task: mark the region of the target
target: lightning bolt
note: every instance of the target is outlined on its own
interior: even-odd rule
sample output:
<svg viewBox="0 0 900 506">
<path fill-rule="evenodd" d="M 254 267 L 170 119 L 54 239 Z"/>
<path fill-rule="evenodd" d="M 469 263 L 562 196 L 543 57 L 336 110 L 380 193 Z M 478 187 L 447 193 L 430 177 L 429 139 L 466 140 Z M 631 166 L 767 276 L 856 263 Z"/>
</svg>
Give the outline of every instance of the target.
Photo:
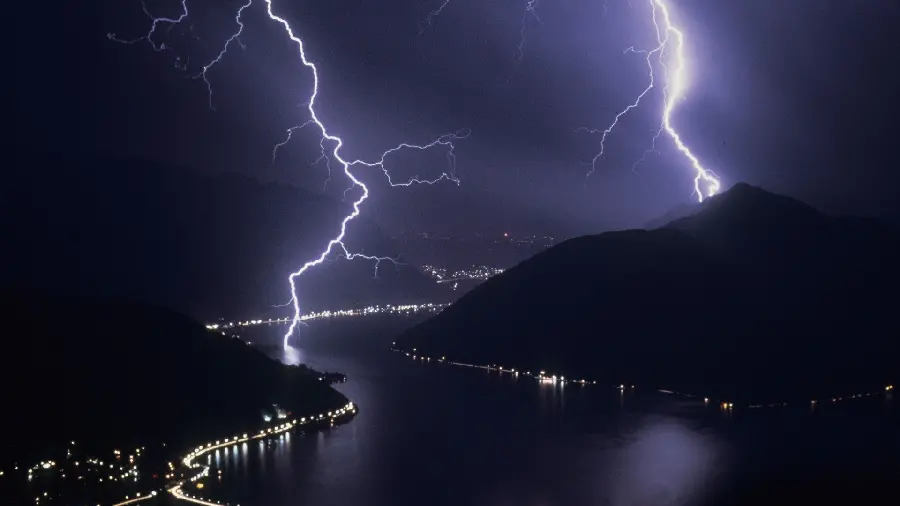
<svg viewBox="0 0 900 506">
<path fill-rule="evenodd" d="M 112 32 L 107 33 L 107 37 L 113 41 L 126 44 L 135 44 L 141 41 L 147 41 L 154 51 L 163 51 L 169 48 L 164 43 L 158 43 L 154 42 L 153 37 L 157 29 L 161 25 L 168 25 L 170 30 L 176 25 L 180 24 L 189 14 L 188 9 L 186 4 L 187 0 L 181 0 L 182 13 L 177 18 L 157 17 L 151 14 L 144 0 L 141 3 L 144 14 L 152 20 L 151 28 L 146 35 L 133 39 L 122 39 Z"/>
<path fill-rule="evenodd" d="M 320 155 L 316 160 L 309 164 L 311 167 L 317 165 L 324 160 L 327 172 L 327 176 L 323 184 L 323 192 L 326 191 L 332 175 L 332 169 L 330 160 L 327 155 L 327 149 L 325 146 L 325 138 L 321 136 L 319 144 L 320 150 Z M 278 150 L 286 145 L 292 140 L 294 132 L 302 129 L 314 123 L 311 119 L 301 124 L 290 128 L 286 130 L 286 136 L 284 140 L 278 143 L 273 147 L 272 156 L 272 163 L 275 164 Z M 346 192 L 352 189 L 353 185 L 344 192 L 344 200 L 346 200 Z"/>
<path fill-rule="evenodd" d="M 467 138 L 471 133 L 468 129 L 449 134 L 445 134 L 437 139 L 428 144 L 422 145 L 417 145 L 406 143 L 402 143 L 395 147 L 385 151 L 377 162 L 368 162 L 360 160 L 356 160 L 348 163 L 349 166 L 360 165 L 368 167 L 377 167 L 381 169 L 392 187 L 406 187 L 416 184 L 427 184 L 432 185 L 444 180 L 448 180 L 459 185 L 459 180 L 455 175 L 456 161 L 453 141 Z M 395 184 L 385 166 L 385 160 L 388 156 L 397 152 L 403 149 L 425 150 L 438 146 L 443 146 L 447 147 L 446 155 L 448 163 L 448 170 L 443 172 L 440 177 L 432 180 L 421 179 L 417 176 L 412 177 L 408 181 Z"/>
<path fill-rule="evenodd" d="M 441 14 L 451 2 L 453 0 L 443 0 L 443 1 L 438 8 L 432 11 L 427 14 L 425 19 L 425 23 L 429 28 L 432 24 L 433 19 Z M 420 28 L 420 35 L 426 29 L 426 25 Z"/>
<path fill-rule="evenodd" d="M 283 141 L 276 144 L 275 145 L 272 152 L 272 162 L 274 165 L 278 150 L 290 142 L 295 131 L 301 130 L 307 126 L 314 124 L 314 120 L 308 120 L 302 124 L 292 127 L 286 130 L 286 137 Z"/>
<path fill-rule="evenodd" d="M 679 99 L 685 97 L 686 87 L 684 45 L 684 33 L 672 23 L 668 6 L 664 0 L 649 0 L 652 11 L 652 21 L 655 28 L 658 45 L 650 51 L 629 48 L 624 51 L 645 54 L 649 77 L 649 84 L 638 96 L 635 101 L 617 114 L 611 124 L 604 130 L 581 127 L 576 130 L 594 133 L 601 133 L 600 151 L 593 159 L 586 180 L 595 172 L 597 163 L 602 157 L 605 151 L 605 142 L 607 137 L 617 125 L 621 118 L 640 105 L 640 101 L 655 87 L 655 78 L 652 58 L 658 54 L 658 61 L 665 71 L 665 85 L 663 89 L 664 105 L 659 128 L 653 138 L 651 146 L 632 166 L 632 171 L 652 152 L 656 152 L 656 143 L 663 131 L 671 138 L 676 147 L 689 161 L 695 174 L 693 194 L 697 195 L 698 201 L 702 202 L 704 198 L 714 195 L 720 190 L 721 184 L 718 178 L 712 171 L 705 168 L 684 142 L 672 123 L 672 116 Z M 675 67 L 671 72 L 664 59 L 671 41 L 673 45 L 673 57 L 675 61 Z M 658 21 L 661 16 L 662 24 Z"/>
<path fill-rule="evenodd" d="M 715 195 L 720 190 L 721 184 L 717 176 L 711 171 L 704 168 L 699 160 L 685 144 L 678 133 L 672 125 L 671 116 L 677 104 L 677 100 L 685 95 L 686 89 L 684 46 L 684 33 L 672 24 L 669 9 L 664 0 L 651 0 L 654 7 L 654 14 L 653 19 L 658 35 L 661 30 L 655 15 L 656 7 L 662 12 L 662 16 L 665 27 L 665 37 L 659 37 L 668 42 L 670 33 L 675 39 L 674 56 L 676 61 L 671 85 L 671 90 L 666 100 L 663 115 L 663 127 L 675 144 L 678 149 L 690 162 L 695 172 L 694 191 L 701 203 L 704 198 L 704 194 L 700 185 L 705 183 L 708 197 Z"/>
<path fill-rule="evenodd" d="M 215 58 L 207 64 L 202 67 L 202 71 L 194 78 L 201 78 L 205 83 L 207 87 L 209 105 L 210 109 L 215 110 L 212 100 L 212 86 L 208 78 L 208 71 L 215 65 L 219 63 L 226 53 L 231 43 L 236 40 L 242 49 L 247 49 L 239 38 L 244 29 L 244 25 L 241 19 L 244 10 L 251 6 L 253 0 L 248 0 L 246 4 L 242 5 L 238 10 L 235 19 L 239 30 L 229 37 L 224 44 L 221 50 Z"/>
<path fill-rule="evenodd" d="M 664 48 L 665 42 L 659 45 L 650 51 L 642 50 L 636 50 L 633 46 L 626 49 L 623 53 L 627 53 L 631 52 L 635 53 L 644 54 L 649 74 L 649 82 L 647 86 L 637 97 L 634 101 L 625 108 L 616 114 L 612 122 L 609 126 L 602 130 L 594 128 L 580 127 L 575 131 L 584 131 L 594 134 L 601 133 L 600 150 L 593 158 L 591 162 L 591 168 L 585 176 L 585 185 L 587 184 L 587 180 L 596 170 L 597 163 L 603 156 L 605 152 L 605 143 L 608 136 L 618 124 L 619 120 L 632 110 L 638 107 L 641 101 L 655 86 L 655 77 L 651 58 Z"/>
<path fill-rule="evenodd" d="M 177 18 L 157 17 L 151 14 L 144 0 L 141 3 L 143 11 L 151 20 L 150 30 L 143 36 L 133 39 L 121 39 L 113 33 L 108 33 L 106 37 L 116 42 L 127 44 L 133 44 L 146 40 L 156 52 L 163 51 L 169 49 L 164 42 L 158 43 L 153 40 L 153 36 L 161 25 L 168 25 L 169 31 L 188 17 L 189 13 L 186 0 L 181 1 L 182 12 Z M 241 18 L 245 9 L 252 5 L 253 0 L 249 0 L 238 9 L 235 19 L 239 29 L 227 39 L 219 53 L 209 62 L 203 66 L 198 74 L 194 78 L 203 80 L 207 88 L 209 108 L 214 111 L 212 85 L 208 77 L 208 73 L 216 64 L 220 63 L 227 52 L 232 42 L 237 42 L 243 50 L 245 47 L 240 39 L 244 26 Z M 193 39 L 200 39 L 193 33 L 193 25 L 189 25 Z"/>
<path fill-rule="evenodd" d="M 660 52 L 659 62 L 663 70 L 665 78 L 662 90 L 663 102 L 668 104 L 669 98 L 669 69 L 664 57 L 666 53 L 665 39 L 663 37 L 663 33 L 659 30 L 654 18 L 654 23 L 657 28 L 656 30 L 657 44 L 663 48 Z M 632 164 L 631 170 L 637 175 L 637 166 L 644 162 L 651 153 L 658 153 L 656 145 L 659 138 L 662 134 L 665 128 L 664 118 L 660 118 L 660 123 L 651 141 L 651 146 L 642 153 L 641 157 Z M 631 6 L 630 0 L 628 5 Z"/>
<path fill-rule="evenodd" d="M 308 126 L 315 126 L 320 133 L 321 157 L 315 163 L 324 159 L 330 170 L 330 163 L 325 143 L 333 144 L 330 155 L 342 168 L 343 172 L 353 184 L 346 192 L 358 186 L 362 192 L 352 203 L 352 211 L 341 220 L 339 231 L 326 245 L 317 257 L 305 263 L 288 277 L 291 293 L 289 305 L 293 307 L 294 313 L 290 326 L 284 337 L 284 346 L 289 348 L 289 339 L 298 325 L 302 324 L 300 304 L 297 294 L 297 279 L 312 268 L 323 263 L 336 251 L 349 260 L 361 258 L 375 262 L 375 277 L 382 261 L 400 263 L 391 257 L 351 253 L 344 243 L 349 223 L 361 214 L 361 205 L 369 197 L 369 188 L 349 170 L 352 166 L 377 167 L 385 174 L 391 187 L 406 187 L 415 184 L 435 184 L 445 179 L 460 184 L 455 174 L 456 164 L 454 141 L 466 139 L 471 131 L 463 130 L 443 135 L 428 144 L 414 144 L 405 142 L 383 152 L 379 160 L 372 162 L 360 160 L 346 161 L 340 154 L 344 141 L 338 136 L 331 134 L 319 117 L 316 108 L 320 82 L 318 68 L 307 56 L 303 40 L 297 36 L 288 21 L 274 13 L 272 0 L 264 0 L 267 17 L 281 26 L 289 38 L 297 47 L 301 63 L 312 72 L 313 82 L 311 94 L 305 104 L 310 117 L 305 123 L 287 129 L 285 140 L 275 145 L 272 152 L 273 163 L 279 148 L 289 143 L 294 132 Z M 436 147 L 444 147 L 447 151 L 448 168 L 435 180 L 421 179 L 416 175 L 405 182 L 394 182 L 385 165 L 387 158 L 401 150 L 408 149 L 424 151 Z M 167 24 L 173 27 L 188 17 L 187 0 L 182 0 L 182 14 L 177 18 L 154 17 L 142 2 L 144 13 L 153 20 L 147 35 L 131 40 L 120 39 L 111 33 L 107 35 L 113 41 L 132 44 L 146 39 L 155 50 L 160 51 L 166 48 L 164 43 L 156 44 L 152 38 L 160 25 Z M 219 54 L 203 68 L 198 77 L 204 80 L 210 95 L 210 107 L 212 107 L 212 91 L 207 72 L 224 57 L 231 43 L 236 40 L 243 47 L 239 39 L 244 27 L 241 18 L 244 10 L 252 4 L 253 0 L 249 0 L 239 9 L 235 19 L 239 28 L 225 43 Z M 446 0 L 435 16 L 451 1 Z"/>
<path fill-rule="evenodd" d="M 543 22 L 536 12 L 536 8 L 539 0 L 529 0 L 526 5 L 523 15 L 520 27 L 520 40 L 517 49 L 515 61 L 520 63 L 524 56 L 524 46 L 526 42 L 526 31 L 529 18 L 533 18 L 540 23 L 544 23 Z"/>
<path fill-rule="evenodd" d="M 376 262 L 376 272 L 382 261 L 397 261 L 389 257 L 382 257 L 350 252 L 343 241 L 346 236 L 348 224 L 360 215 L 360 207 L 369 195 L 369 188 L 354 175 L 350 168 L 354 165 L 363 165 L 369 167 L 380 167 L 388 177 L 391 186 L 408 186 L 416 183 L 433 184 L 445 178 L 458 182 L 453 174 L 455 170 L 454 140 L 465 138 L 469 134 L 448 134 L 427 145 L 418 145 L 403 143 L 383 153 L 380 160 L 376 162 L 364 162 L 360 160 L 349 162 L 342 158 L 340 152 L 344 142 L 340 137 L 329 133 L 326 127 L 317 114 L 315 106 L 319 88 L 319 74 L 316 65 L 307 58 L 303 41 L 295 34 L 293 29 L 287 21 L 273 12 L 272 0 L 264 0 L 268 17 L 282 26 L 288 36 L 297 46 L 302 64 L 313 73 L 313 88 L 307 104 L 310 120 L 321 132 L 322 142 L 329 141 L 335 144 L 330 154 L 341 166 L 345 175 L 352 181 L 354 187 L 359 187 L 363 192 L 352 204 L 352 212 L 341 220 L 339 234 L 329 241 L 318 257 L 306 262 L 296 271 L 290 274 L 288 278 L 291 290 L 291 302 L 295 313 L 290 326 L 284 337 L 284 346 L 289 348 L 289 339 L 300 322 L 301 310 L 296 288 L 296 280 L 311 268 L 321 264 L 337 249 L 349 260 L 361 258 Z M 431 181 L 414 178 L 405 183 L 393 183 L 384 165 L 385 157 L 404 148 L 423 150 L 439 145 L 448 148 L 448 160 L 453 162 L 449 170 L 450 176 L 445 171 L 439 179 Z"/>
<path fill-rule="evenodd" d="M 320 146 L 320 156 L 310 166 L 314 166 L 324 160 L 327 172 L 327 176 L 323 184 L 323 194 L 326 190 L 332 174 L 332 169 L 331 165 L 330 160 L 327 156 L 325 144 L 324 143 L 325 139 L 324 137 L 320 139 L 319 148 Z"/>
</svg>

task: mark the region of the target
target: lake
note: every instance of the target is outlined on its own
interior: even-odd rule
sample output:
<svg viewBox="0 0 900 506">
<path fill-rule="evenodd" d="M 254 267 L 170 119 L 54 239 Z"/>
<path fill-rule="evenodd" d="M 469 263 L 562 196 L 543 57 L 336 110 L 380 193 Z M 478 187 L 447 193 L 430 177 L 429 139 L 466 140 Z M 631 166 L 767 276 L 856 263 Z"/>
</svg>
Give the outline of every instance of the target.
<svg viewBox="0 0 900 506">
<path fill-rule="evenodd" d="M 214 479 L 202 491 L 203 497 L 244 506 L 329 505 L 451 505 L 497 506 L 722 504 L 758 496 L 768 503 L 774 497 L 790 502 L 816 496 L 835 499 L 834 484 L 856 485 L 891 503 L 880 484 L 900 477 L 900 420 L 895 400 L 887 396 L 825 405 L 727 412 L 699 401 L 665 395 L 640 387 L 622 392 L 610 386 L 556 386 L 537 383 L 533 380 L 444 364 L 415 362 L 388 349 L 393 337 L 412 320 L 377 316 L 315 322 L 300 328 L 293 351 L 280 348 L 283 325 L 250 330 L 244 337 L 285 363 L 305 363 L 316 369 L 347 373 L 348 381 L 336 387 L 359 406 L 359 414 L 349 423 L 320 433 L 288 435 L 278 440 L 230 449 L 212 456 Z"/>
</svg>

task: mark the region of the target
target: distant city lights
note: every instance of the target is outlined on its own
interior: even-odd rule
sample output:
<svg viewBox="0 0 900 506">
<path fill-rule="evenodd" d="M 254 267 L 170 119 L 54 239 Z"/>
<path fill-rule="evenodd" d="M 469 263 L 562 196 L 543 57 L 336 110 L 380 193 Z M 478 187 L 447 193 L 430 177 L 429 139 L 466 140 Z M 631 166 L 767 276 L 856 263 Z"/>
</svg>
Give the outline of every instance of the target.
<svg viewBox="0 0 900 506">
<path fill-rule="evenodd" d="M 61 480 L 73 480 L 87 485 L 92 484 L 103 487 L 125 485 L 137 483 L 140 475 L 138 465 L 142 448 L 135 449 L 134 454 L 128 456 L 128 463 L 122 462 L 121 450 L 114 450 L 112 459 L 108 461 L 98 458 L 80 455 L 75 441 L 71 441 L 66 449 L 66 458 L 59 462 L 53 459 L 40 461 L 24 469 L 24 478 L 35 493 L 34 504 L 53 503 L 62 496 L 58 486 Z M 113 505 L 118 506 L 152 498 L 153 494 L 142 496 L 138 493 L 136 498 L 125 497 L 125 501 Z M 11 473 L 14 480 L 20 466 L 15 465 Z M 0 476 L 6 476 L 6 470 L 0 470 Z"/>
<path fill-rule="evenodd" d="M 481 266 L 476 266 L 466 270 L 460 270 L 452 272 L 448 274 L 447 269 L 441 268 L 430 265 L 423 265 L 422 268 L 425 273 L 431 276 L 440 284 L 468 280 L 485 280 L 493 276 L 503 273 L 503 269 L 493 267 Z"/>
<path fill-rule="evenodd" d="M 426 303 L 424 304 L 377 305 L 355 309 L 327 310 L 305 314 L 300 317 L 300 321 L 306 321 L 330 318 L 373 315 L 378 314 L 394 314 L 407 315 L 422 312 L 438 313 L 450 305 L 449 303 L 438 304 Z M 207 324 L 206 328 L 210 330 L 221 330 L 267 324 L 273 324 L 290 323 L 293 319 L 285 316 L 284 318 L 254 319 L 223 323 Z"/>
</svg>

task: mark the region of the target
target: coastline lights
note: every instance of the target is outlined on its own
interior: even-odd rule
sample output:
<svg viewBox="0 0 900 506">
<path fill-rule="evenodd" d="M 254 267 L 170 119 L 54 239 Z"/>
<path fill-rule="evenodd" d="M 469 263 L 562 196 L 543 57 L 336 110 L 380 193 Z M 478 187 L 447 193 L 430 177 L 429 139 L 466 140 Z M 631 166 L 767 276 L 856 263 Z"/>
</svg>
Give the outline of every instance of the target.
<svg viewBox="0 0 900 506">
<path fill-rule="evenodd" d="M 548 375 L 546 370 L 541 370 L 537 373 L 522 369 L 522 374 L 533 378 L 541 384 L 547 384 L 563 386 L 567 383 L 586 385 L 597 385 L 597 380 L 575 379 L 568 379 L 564 376 Z M 708 406 L 710 402 L 718 403 L 721 409 L 730 412 L 735 408 L 735 403 L 731 401 L 713 401 L 710 397 L 658 388 L 654 390 L 660 393 L 695 399 L 702 399 L 703 405 Z M 480 365 L 454 361 L 443 356 L 440 361 L 456 366 L 508 373 L 518 377 L 520 369 L 514 368 L 505 369 L 495 365 Z M 860 393 L 847 396 L 830 398 L 834 402 L 877 396 L 881 394 L 877 392 Z M 787 402 L 775 402 L 766 404 L 753 404 L 744 406 L 750 409 L 787 407 Z M 410 352 L 397 348 L 396 343 L 392 343 L 392 351 L 410 356 Z M 626 384 L 620 384 L 613 387 L 623 393 L 626 389 Z M 891 393 L 895 387 L 891 384 L 884 386 L 884 392 Z M 627 385 L 632 390 L 636 389 L 636 385 Z M 810 405 L 816 405 L 818 401 L 812 400 Z M 416 359 L 415 354 L 411 358 Z"/>
<path fill-rule="evenodd" d="M 200 470 L 186 481 L 199 485 L 198 480 L 209 476 L 210 466 L 201 464 L 195 460 L 206 454 L 219 449 L 244 443 L 252 439 L 260 440 L 285 433 L 298 426 L 317 421 L 326 417 L 326 413 L 319 413 L 297 419 L 260 431 L 257 435 L 249 436 L 245 432 L 239 439 L 236 435 L 232 439 L 218 440 L 214 443 L 201 444 L 193 451 L 183 457 L 182 462 L 186 468 Z M 220 506 L 220 503 L 206 501 L 196 497 L 185 494 L 182 489 L 185 483 L 182 479 L 167 490 L 174 498 L 203 505 Z M 327 412 L 328 419 L 332 426 L 336 419 L 346 415 L 352 415 L 356 413 L 356 407 L 352 401 L 339 409 Z"/>
<path fill-rule="evenodd" d="M 246 432 L 240 436 L 234 435 L 201 444 L 180 459 L 184 467 L 181 476 L 185 476 L 184 472 L 193 471 L 193 476 L 170 483 L 167 489 L 175 499 L 184 500 L 198 504 L 220 506 L 225 503 L 205 501 L 199 498 L 184 494 L 181 487 L 188 483 L 195 483 L 201 488 L 200 480 L 209 475 L 210 467 L 197 462 L 197 459 L 211 452 L 216 452 L 220 449 L 245 443 L 252 439 L 261 439 L 279 435 L 283 438 L 285 433 L 301 425 L 328 420 L 330 426 L 334 426 L 336 420 L 346 416 L 353 416 L 358 410 L 352 401 L 341 407 L 327 412 L 310 415 L 272 427 L 252 437 Z M 75 473 L 76 480 L 95 479 L 105 487 L 107 483 L 119 483 L 132 476 L 137 482 L 139 472 L 136 462 L 142 454 L 143 447 L 135 450 L 134 455 L 130 455 L 127 467 L 118 462 L 112 463 L 95 458 L 79 458 L 72 455 L 70 450 L 65 462 L 50 460 L 41 461 L 27 468 L 27 478 L 30 483 L 36 478 L 38 483 L 50 477 L 67 478 L 66 473 Z M 122 501 L 114 503 L 110 506 L 124 506 L 153 499 L 159 492 L 152 490 L 131 495 L 126 495 Z M 53 502 L 57 494 L 51 494 L 46 491 L 38 491 L 33 504 L 43 504 L 47 501 Z M 172 461 L 165 464 L 170 472 L 164 475 L 164 479 L 173 480 L 178 472 Z M 113 452 L 114 459 L 120 459 L 124 453 L 116 448 Z M 20 466 L 14 466 L 13 471 L 18 471 Z M 0 476 L 5 476 L 5 472 L 0 470 Z M 63 503 L 72 503 L 64 499 Z"/>
<path fill-rule="evenodd" d="M 430 265 L 423 265 L 422 268 L 425 273 L 431 276 L 440 284 L 468 280 L 485 280 L 489 278 L 503 273 L 504 269 L 494 267 L 482 266 L 476 266 L 469 269 L 460 270 L 450 273 L 444 268 L 440 268 Z"/>
<path fill-rule="evenodd" d="M 441 311 L 450 305 L 449 303 L 425 303 L 421 304 L 376 305 L 355 309 L 325 310 L 301 315 L 299 319 L 304 322 L 312 320 L 341 317 L 362 316 L 377 314 L 396 314 L 407 315 L 420 312 L 429 312 L 436 313 Z M 288 324 L 292 322 L 292 318 L 287 317 L 278 319 L 259 319 L 221 323 L 206 324 L 207 330 L 218 330 L 267 324 Z"/>
</svg>

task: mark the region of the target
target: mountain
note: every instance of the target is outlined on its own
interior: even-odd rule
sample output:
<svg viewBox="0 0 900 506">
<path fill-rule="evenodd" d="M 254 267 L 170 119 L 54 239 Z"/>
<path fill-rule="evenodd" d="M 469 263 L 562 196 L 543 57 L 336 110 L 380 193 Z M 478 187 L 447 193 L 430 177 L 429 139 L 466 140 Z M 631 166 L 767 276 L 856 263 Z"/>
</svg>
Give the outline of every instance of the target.
<svg viewBox="0 0 900 506">
<path fill-rule="evenodd" d="M 13 240 L 4 248 L 0 284 L 33 285 L 56 293 L 63 291 L 76 295 L 124 296 L 173 307 L 199 319 L 284 316 L 286 311 L 271 306 L 289 300 L 288 274 L 319 254 L 324 246 L 339 230 L 341 219 L 351 211 L 348 205 L 295 187 L 273 183 L 264 184 L 241 175 L 203 175 L 175 167 L 138 160 L 72 159 L 61 156 L 18 157 L 16 165 L 3 176 L 8 193 L 2 233 Z M 382 262 L 376 279 L 373 262 L 330 259 L 298 283 L 304 310 L 331 309 L 372 304 L 432 301 L 447 293 L 412 266 Z M 374 224 L 360 217 L 349 225 L 348 248 L 370 254 L 396 256 L 401 249 Z"/>
<path fill-rule="evenodd" d="M 17 437 L 2 440 L 0 465 L 7 470 L 12 461 L 30 462 L 66 448 L 72 439 L 81 447 L 94 448 L 97 454 L 107 454 L 114 448 L 166 443 L 178 453 L 210 438 L 262 427 L 261 411 L 277 404 L 298 413 L 326 412 L 346 405 L 347 399 L 305 368 L 280 364 L 242 341 L 209 330 L 189 318 L 170 310 L 122 300 L 70 298 L 19 290 L 0 293 L 0 317 L 12 332 L 7 335 L 4 353 L 0 354 L 0 378 L 5 386 L 0 394 L 8 431 Z"/>
<path fill-rule="evenodd" d="M 894 314 L 900 280 L 900 232 L 879 222 L 829 216 L 795 200 L 740 183 L 724 193 L 706 200 L 697 212 L 655 230 L 630 230 L 577 238 L 562 243 L 481 284 L 442 313 L 402 334 L 396 346 L 430 356 L 445 356 L 463 362 L 552 371 L 572 377 L 586 377 L 609 384 L 636 384 L 751 402 L 806 399 L 881 387 L 896 379 L 898 358 L 897 326 Z"/>
</svg>

